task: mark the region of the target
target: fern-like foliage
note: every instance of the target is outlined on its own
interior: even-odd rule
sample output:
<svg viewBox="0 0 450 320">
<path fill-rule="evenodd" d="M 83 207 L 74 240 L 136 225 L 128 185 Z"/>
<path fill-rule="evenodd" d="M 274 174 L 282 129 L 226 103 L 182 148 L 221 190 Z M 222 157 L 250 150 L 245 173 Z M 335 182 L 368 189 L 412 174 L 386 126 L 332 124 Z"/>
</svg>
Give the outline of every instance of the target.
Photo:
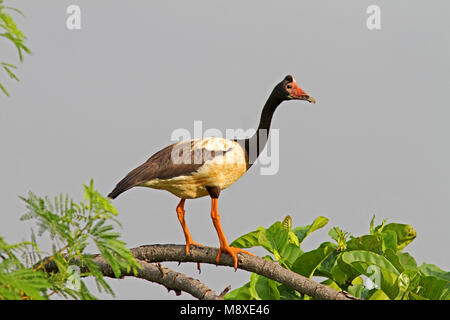
<svg viewBox="0 0 450 320">
<path fill-rule="evenodd" d="M 16 47 L 20 63 L 24 61 L 24 53 L 31 54 L 30 50 L 25 43 L 26 37 L 22 31 L 18 28 L 13 18 L 8 12 L 13 12 L 17 13 L 22 16 L 25 17 L 23 13 L 18 9 L 6 6 L 3 4 L 4 0 L 0 0 L 0 36 L 6 39 L 12 43 Z M 6 73 L 8 77 L 16 81 L 19 81 L 19 79 L 13 71 L 18 67 L 12 64 L 4 62 L 0 62 L 0 66 L 2 70 Z M 0 89 L 5 95 L 9 96 L 9 93 L 6 89 L 2 83 L 0 83 Z"/>
<path fill-rule="evenodd" d="M 37 227 L 37 234 L 32 229 L 30 241 L 11 245 L 0 237 L 0 299 L 49 299 L 52 295 L 57 294 L 65 298 L 84 299 L 95 299 L 81 278 L 85 276 L 93 276 L 96 281 L 98 290 L 114 295 L 113 291 L 104 279 L 102 274 L 93 260 L 93 255 L 86 253 L 86 248 L 95 246 L 110 265 L 116 277 L 120 277 L 123 270 L 136 272 L 140 267 L 125 244 L 120 238 L 120 234 L 115 229 L 115 225 L 121 226 L 116 217 L 118 213 L 109 200 L 96 191 L 91 180 L 91 184 L 84 186 L 84 200 L 77 203 L 67 196 L 60 195 L 52 199 L 48 197 L 40 197 L 31 192 L 27 197 L 20 197 L 27 205 L 27 211 L 20 220 L 31 220 L 35 222 Z M 52 244 L 50 252 L 43 251 L 37 240 L 48 235 Z M 75 259 L 79 260 L 87 272 L 79 275 L 70 263 Z M 49 274 L 45 270 L 45 265 L 53 261 L 58 268 L 58 272 Z"/>
</svg>

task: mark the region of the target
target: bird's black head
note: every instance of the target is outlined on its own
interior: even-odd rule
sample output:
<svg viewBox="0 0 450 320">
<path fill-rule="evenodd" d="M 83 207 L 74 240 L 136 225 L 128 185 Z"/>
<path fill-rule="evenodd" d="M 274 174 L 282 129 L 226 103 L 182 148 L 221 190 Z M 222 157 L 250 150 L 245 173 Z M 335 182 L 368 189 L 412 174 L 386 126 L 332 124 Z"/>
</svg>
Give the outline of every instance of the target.
<svg viewBox="0 0 450 320">
<path fill-rule="evenodd" d="M 274 88 L 274 93 L 278 95 L 282 100 L 303 100 L 307 101 L 311 103 L 316 103 L 315 99 L 308 94 L 302 89 L 298 86 L 293 76 L 288 75 Z"/>
</svg>

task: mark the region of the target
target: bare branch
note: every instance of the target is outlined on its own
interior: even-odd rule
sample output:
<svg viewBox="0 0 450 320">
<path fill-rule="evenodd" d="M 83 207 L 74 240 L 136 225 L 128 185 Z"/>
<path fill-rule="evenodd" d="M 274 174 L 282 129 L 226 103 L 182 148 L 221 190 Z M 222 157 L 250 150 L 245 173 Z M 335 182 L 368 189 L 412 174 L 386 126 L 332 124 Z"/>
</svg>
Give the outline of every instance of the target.
<svg viewBox="0 0 450 320">
<path fill-rule="evenodd" d="M 353 300 L 358 298 L 354 297 L 346 292 L 338 291 L 298 274 L 284 268 L 277 263 L 257 257 L 239 253 L 238 258 L 238 268 L 261 275 L 281 283 L 299 292 L 320 300 Z M 158 244 L 154 245 L 146 245 L 132 249 L 131 250 L 134 256 L 138 259 L 150 262 L 172 261 L 217 264 L 215 259 L 218 253 L 218 248 L 202 246 L 191 246 L 189 256 L 185 251 L 185 245 L 179 245 L 167 244 L 161 245 Z M 234 262 L 231 256 L 226 254 L 222 254 L 219 265 L 234 267 Z"/>
<path fill-rule="evenodd" d="M 170 290 L 181 290 L 189 293 L 199 299 L 223 299 L 223 294 L 218 295 L 199 280 L 193 279 L 181 273 L 176 272 L 155 263 L 167 261 L 184 262 L 205 263 L 217 265 L 216 261 L 216 257 L 218 253 L 218 248 L 208 247 L 191 246 L 189 255 L 186 254 L 185 245 L 165 244 L 157 244 L 153 245 L 146 245 L 131 249 L 132 255 L 136 258 L 143 268 L 139 271 L 136 277 L 159 283 L 165 286 Z M 261 275 L 281 283 L 299 292 L 320 300 L 352 300 L 359 299 L 343 291 L 338 291 L 298 274 L 284 268 L 277 263 L 254 256 L 239 253 L 238 256 L 238 268 Z M 101 255 L 97 255 L 94 259 L 103 274 L 109 277 L 114 277 L 114 273 L 108 264 Z M 226 254 L 222 254 L 218 265 L 234 267 L 234 262 L 231 256 Z M 53 272 L 57 271 L 57 267 L 52 261 L 45 266 L 45 270 L 49 272 Z M 135 276 L 133 271 L 123 273 L 124 276 Z M 74 261 L 75 265 L 80 262 Z"/>
<path fill-rule="evenodd" d="M 192 278 L 182 273 L 174 271 L 168 268 L 164 267 L 159 263 L 151 263 L 137 259 L 136 259 L 142 268 L 138 272 L 136 276 L 132 270 L 128 272 L 125 270 L 122 271 L 122 276 L 131 276 L 146 280 L 163 285 L 168 289 L 168 291 L 174 290 L 177 295 L 180 295 L 182 290 L 183 291 L 190 294 L 194 297 L 201 300 L 223 300 L 223 296 L 219 295 L 199 280 Z M 104 276 L 116 278 L 111 267 L 101 255 L 97 255 L 93 260 L 97 265 Z M 55 261 L 50 261 L 44 267 L 47 272 L 59 272 Z M 79 266 L 82 273 L 89 271 L 87 267 L 80 265 L 80 259 L 74 259 L 70 262 Z"/>
</svg>

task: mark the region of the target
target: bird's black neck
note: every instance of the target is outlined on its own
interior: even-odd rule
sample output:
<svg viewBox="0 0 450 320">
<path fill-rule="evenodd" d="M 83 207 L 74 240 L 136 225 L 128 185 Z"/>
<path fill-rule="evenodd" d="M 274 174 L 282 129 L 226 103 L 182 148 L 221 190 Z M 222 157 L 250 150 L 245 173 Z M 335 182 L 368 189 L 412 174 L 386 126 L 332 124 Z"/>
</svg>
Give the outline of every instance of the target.
<svg viewBox="0 0 450 320">
<path fill-rule="evenodd" d="M 247 158 L 247 169 L 251 167 L 263 150 L 268 140 L 270 128 L 271 123 L 273 115 L 277 107 L 281 104 L 282 100 L 273 92 L 269 97 L 263 108 L 260 119 L 259 125 L 254 135 L 246 139 L 240 141 L 241 145 L 245 147 Z"/>
</svg>

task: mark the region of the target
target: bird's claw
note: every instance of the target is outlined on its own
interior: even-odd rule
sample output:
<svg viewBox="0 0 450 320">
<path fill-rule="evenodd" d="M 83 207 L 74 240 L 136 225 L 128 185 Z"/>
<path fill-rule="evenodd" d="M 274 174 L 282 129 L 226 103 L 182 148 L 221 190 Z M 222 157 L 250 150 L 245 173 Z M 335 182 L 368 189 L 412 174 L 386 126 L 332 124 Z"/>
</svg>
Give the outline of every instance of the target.
<svg viewBox="0 0 450 320">
<path fill-rule="evenodd" d="M 234 269 L 237 270 L 238 263 L 237 254 L 240 253 L 244 253 L 249 255 L 254 256 L 253 254 L 247 251 L 240 248 L 233 247 L 229 246 L 221 246 L 219 250 L 219 252 L 216 259 L 216 262 L 219 263 L 222 251 L 223 252 L 225 252 L 231 255 L 234 261 Z"/>
<path fill-rule="evenodd" d="M 199 246 L 203 246 L 202 244 L 194 242 L 187 242 L 186 245 L 186 254 L 189 255 L 190 253 L 190 246 L 192 245 Z"/>
</svg>

